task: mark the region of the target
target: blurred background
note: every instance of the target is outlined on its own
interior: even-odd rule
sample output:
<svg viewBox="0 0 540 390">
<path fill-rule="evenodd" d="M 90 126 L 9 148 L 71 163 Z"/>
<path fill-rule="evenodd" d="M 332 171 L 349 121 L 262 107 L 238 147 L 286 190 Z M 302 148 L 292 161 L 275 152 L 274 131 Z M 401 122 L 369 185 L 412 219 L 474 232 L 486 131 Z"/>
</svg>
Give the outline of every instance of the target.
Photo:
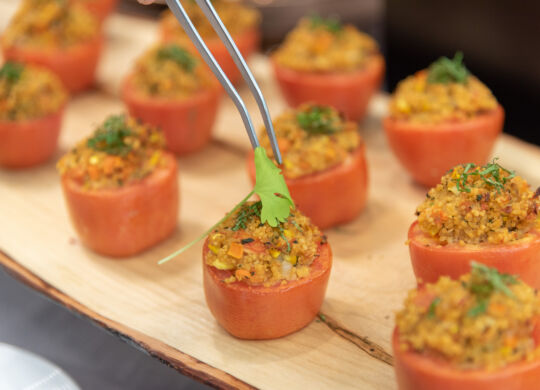
<svg viewBox="0 0 540 390">
<path fill-rule="evenodd" d="M 270 50 L 292 28 L 301 16 L 313 12 L 326 16 L 337 15 L 344 21 L 354 24 L 377 39 L 387 60 L 387 70 L 384 88 L 391 92 L 400 80 L 417 70 L 424 68 L 441 55 L 451 56 L 458 50 L 463 50 L 467 67 L 491 89 L 506 111 L 505 131 L 535 144 L 540 144 L 540 132 L 536 127 L 540 103 L 540 2 L 536 1 L 484 0 L 468 1 L 464 0 L 305 0 L 248 0 L 247 2 L 259 8 L 263 15 L 263 49 Z M 166 7 L 162 5 L 142 7 L 133 0 L 122 0 L 120 7 L 121 12 L 142 14 L 147 17 L 156 18 Z"/>
</svg>

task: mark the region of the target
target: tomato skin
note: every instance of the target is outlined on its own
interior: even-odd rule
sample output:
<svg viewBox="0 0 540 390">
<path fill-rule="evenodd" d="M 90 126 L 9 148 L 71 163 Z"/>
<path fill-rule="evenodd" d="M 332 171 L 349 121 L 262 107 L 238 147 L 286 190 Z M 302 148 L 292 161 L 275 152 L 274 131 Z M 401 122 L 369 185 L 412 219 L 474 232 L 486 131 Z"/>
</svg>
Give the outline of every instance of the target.
<svg viewBox="0 0 540 390">
<path fill-rule="evenodd" d="M 323 302 L 332 264 L 332 254 L 329 244 L 321 244 L 318 252 L 320 256 L 314 260 L 311 266 L 311 272 L 309 276 L 300 280 L 289 282 L 285 285 L 280 284 L 268 287 L 260 286 L 252 286 L 244 282 L 236 282 L 228 284 L 221 281 L 231 275 L 230 271 L 222 271 L 206 264 L 206 258 L 209 251 L 206 241 L 203 247 L 203 279 L 206 302 L 211 312 L 219 324 L 232 335 L 241 339 L 250 339 L 254 340 L 279 338 L 299 330 L 309 324 L 316 316 Z"/>
<path fill-rule="evenodd" d="M 200 150 L 210 141 L 217 112 L 222 89 L 215 83 L 207 90 L 198 93 L 184 100 L 175 100 L 156 97 L 148 97 L 140 93 L 133 87 L 130 74 L 125 80 L 122 87 L 122 98 L 132 116 L 152 125 L 159 127 L 165 135 L 167 149 L 179 155 L 185 155 Z"/>
<path fill-rule="evenodd" d="M 397 328 L 393 331 L 392 343 L 394 354 L 394 367 L 399 390 L 537 390 L 540 382 L 540 358 L 529 362 L 524 361 L 512 364 L 498 370 L 492 371 L 478 370 L 464 371 L 456 369 L 441 361 L 426 357 L 412 351 L 402 351 L 399 347 L 399 337 Z"/>
<path fill-rule="evenodd" d="M 300 211 L 311 219 L 312 223 L 322 229 L 327 228 L 348 222 L 356 218 L 365 207 L 367 201 L 368 187 L 368 172 L 365 154 L 365 146 L 363 142 L 349 159 L 337 166 L 324 171 L 293 179 L 285 178 L 292 198 Z M 255 183 L 255 169 L 253 152 L 250 152 L 247 159 L 247 169 L 252 182 Z"/>
<path fill-rule="evenodd" d="M 18 121 L 0 121 L 0 165 L 11 168 L 23 168 L 33 166 L 46 161 L 53 155 L 57 147 L 58 138 L 60 133 L 64 107 L 61 107 L 56 113 L 40 118 L 30 120 Z"/>
<path fill-rule="evenodd" d="M 65 49 L 35 48 L 2 45 L 4 57 L 8 60 L 39 65 L 47 68 L 53 72 L 58 76 L 70 93 L 76 93 L 84 90 L 91 86 L 94 82 L 95 72 L 103 45 L 103 37 L 100 32 L 97 37 L 93 39 Z"/>
<path fill-rule="evenodd" d="M 410 257 L 416 278 L 424 283 L 435 283 L 440 276 L 447 275 L 454 279 L 458 279 L 462 275 L 470 272 L 470 264 L 471 260 L 496 268 L 501 272 L 520 276 L 522 280 L 534 288 L 540 288 L 540 232 L 534 232 L 534 238 L 530 242 L 515 244 L 487 245 L 480 245 L 472 248 L 466 246 L 450 245 L 442 246 L 422 232 L 416 220 L 411 226 L 408 233 Z M 424 240 L 430 240 L 433 244 L 426 245 Z"/>
<path fill-rule="evenodd" d="M 231 82 L 235 84 L 242 80 L 242 76 L 222 41 L 218 38 L 214 38 L 205 40 L 206 45 L 214 57 Z M 258 49 L 260 41 L 260 32 L 258 27 L 254 27 L 232 37 L 238 49 L 245 60 Z M 164 42 L 180 42 L 186 49 L 191 51 L 194 55 L 201 56 L 187 36 L 185 39 L 176 37 L 174 31 L 169 28 L 166 23 L 161 22 L 161 40 Z"/>
<path fill-rule="evenodd" d="M 383 120 L 383 124 L 388 142 L 396 157 L 418 183 L 427 187 L 432 187 L 438 184 L 442 176 L 455 166 L 460 164 L 471 163 L 482 165 L 487 162 L 496 140 L 503 128 L 504 116 L 504 110 L 499 104 L 496 109 L 463 122 L 458 122 L 435 124 L 417 124 L 402 120 L 398 120 L 388 117 Z"/>
<path fill-rule="evenodd" d="M 96 252 L 105 255 L 115 257 L 123 257 L 136 254 L 154 245 L 171 234 L 177 225 L 179 197 L 178 191 L 177 164 L 173 155 L 167 153 L 165 157 L 167 161 L 166 166 L 154 172 L 140 182 L 116 189 L 99 190 L 95 191 L 85 190 L 74 180 L 64 175 L 61 180 L 64 196 L 73 225 L 82 243 Z"/>
<path fill-rule="evenodd" d="M 90 1 L 82 1 L 78 3 L 85 7 L 89 11 L 101 22 L 113 11 L 117 4 L 119 0 L 94 0 Z"/>
<path fill-rule="evenodd" d="M 318 104 L 332 106 L 344 114 L 346 118 L 357 121 L 364 117 L 370 99 L 380 86 L 384 75 L 385 65 L 383 57 L 375 54 L 362 70 L 346 72 L 304 72 L 291 69 L 279 65 L 275 60 L 271 60 L 275 77 L 286 100 L 290 106 L 295 107 L 303 103 L 310 102 Z"/>
</svg>

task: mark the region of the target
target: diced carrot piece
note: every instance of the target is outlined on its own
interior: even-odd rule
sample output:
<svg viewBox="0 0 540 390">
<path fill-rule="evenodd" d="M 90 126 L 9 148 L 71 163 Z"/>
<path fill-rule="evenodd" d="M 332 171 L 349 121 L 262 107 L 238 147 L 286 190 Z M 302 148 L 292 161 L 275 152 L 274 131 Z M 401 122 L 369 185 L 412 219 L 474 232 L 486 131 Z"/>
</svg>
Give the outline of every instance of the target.
<svg viewBox="0 0 540 390">
<path fill-rule="evenodd" d="M 243 248 L 242 244 L 238 243 L 231 243 L 230 247 L 227 253 L 230 256 L 237 259 L 241 259 L 243 255 Z"/>
<path fill-rule="evenodd" d="M 250 272 L 244 269 L 237 269 L 235 272 L 236 279 L 239 281 L 246 279 L 249 279 L 251 275 L 250 276 Z"/>
</svg>

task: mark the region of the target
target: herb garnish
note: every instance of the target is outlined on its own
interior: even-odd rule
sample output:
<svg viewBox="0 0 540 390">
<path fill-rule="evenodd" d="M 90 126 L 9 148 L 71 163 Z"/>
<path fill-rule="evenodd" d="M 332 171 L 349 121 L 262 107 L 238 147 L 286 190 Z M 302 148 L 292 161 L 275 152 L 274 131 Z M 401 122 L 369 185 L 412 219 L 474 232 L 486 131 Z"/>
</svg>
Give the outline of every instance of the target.
<svg viewBox="0 0 540 390">
<path fill-rule="evenodd" d="M 222 219 L 196 239 L 192 241 L 182 248 L 159 261 L 158 263 L 162 264 L 184 252 L 211 232 L 225 220 L 231 216 L 255 194 L 259 195 L 260 201 L 242 210 L 239 214 L 248 209 L 241 219 L 237 219 L 233 228 L 239 229 L 244 227 L 249 213 L 249 215 L 260 214 L 261 223 L 266 223 L 272 227 L 281 227 L 280 224 L 286 221 L 290 214 L 290 209 L 295 207 L 284 178 L 280 171 L 268 157 L 264 148 L 258 146 L 254 152 L 254 158 L 256 170 L 256 183 L 253 190 L 228 213 Z"/>
<path fill-rule="evenodd" d="M 5 79 L 9 85 L 13 84 L 17 82 L 20 78 L 24 69 L 23 65 L 18 63 L 10 62 L 6 62 L 0 69 L 0 79 Z"/>
<path fill-rule="evenodd" d="M 131 145 L 125 144 L 125 137 L 129 136 L 133 133 L 126 125 L 125 119 L 124 115 L 113 115 L 106 120 L 103 124 L 87 142 L 87 146 L 92 149 L 104 152 L 113 155 L 124 155 L 130 152 L 132 148 Z"/>
<path fill-rule="evenodd" d="M 339 19 L 332 17 L 324 18 L 317 14 L 312 14 L 309 18 L 311 24 L 311 28 L 314 29 L 320 28 L 324 28 L 330 32 L 335 34 L 341 31 L 343 27 Z"/>
<path fill-rule="evenodd" d="M 261 216 L 262 201 L 258 201 L 249 206 L 244 208 L 240 210 L 235 221 L 235 223 L 231 230 L 236 231 L 242 229 L 246 229 L 246 223 L 248 219 L 255 215 L 259 217 Z"/>
<path fill-rule="evenodd" d="M 332 134 L 338 131 L 336 117 L 334 116 L 330 107 L 324 106 L 312 105 L 306 110 L 298 113 L 296 117 L 298 123 L 302 129 L 311 134 Z"/>
<path fill-rule="evenodd" d="M 192 72 L 196 65 L 197 61 L 188 51 L 175 44 L 170 44 L 159 49 L 157 53 L 157 58 L 161 60 L 170 60 L 176 63 L 186 71 L 188 72 Z"/>
<path fill-rule="evenodd" d="M 507 285 L 515 284 L 518 282 L 516 277 L 512 275 L 500 273 L 497 269 L 488 267 L 486 265 L 475 262 L 471 262 L 471 278 L 470 283 L 466 286 L 476 299 L 476 305 L 469 309 L 467 313 L 468 316 L 473 317 L 482 314 L 487 310 L 490 297 L 496 291 L 501 292 L 507 296 L 513 298 L 514 295 Z"/>
<path fill-rule="evenodd" d="M 476 166 L 475 164 L 471 163 L 464 165 L 464 169 L 458 178 L 453 180 L 456 184 L 457 191 L 470 193 L 471 189 L 467 183 L 469 177 L 476 176 L 480 177 L 485 183 L 496 188 L 497 192 L 501 192 L 504 188 L 504 185 L 510 180 L 516 176 L 515 171 L 511 171 L 504 168 L 497 163 L 498 159 L 497 157 L 491 162 L 482 167 Z M 509 175 L 507 176 L 501 176 L 501 170 Z"/>
<path fill-rule="evenodd" d="M 427 317 L 430 318 L 434 318 L 436 314 L 436 306 L 440 303 L 441 299 L 440 297 L 435 297 L 430 304 L 427 313 Z"/>
<path fill-rule="evenodd" d="M 452 82 L 466 84 L 469 74 L 469 72 L 463 63 L 463 53 L 459 51 L 455 54 L 453 59 L 449 59 L 448 57 L 441 57 L 429 66 L 427 80 L 428 83 L 439 83 L 446 84 Z"/>
</svg>

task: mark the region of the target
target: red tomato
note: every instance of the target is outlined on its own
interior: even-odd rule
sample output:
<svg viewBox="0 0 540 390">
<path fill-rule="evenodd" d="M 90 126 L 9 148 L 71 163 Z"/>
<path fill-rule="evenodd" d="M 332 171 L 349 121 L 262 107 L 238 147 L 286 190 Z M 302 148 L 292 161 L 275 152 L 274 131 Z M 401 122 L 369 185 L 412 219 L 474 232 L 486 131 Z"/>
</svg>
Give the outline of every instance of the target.
<svg viewBox="0 0 540 390">
<path fill-rule="evenodd" d="M 312 263 L 309 276 L 299 280 L 289 282 L 285 285 L 277 284 L 268 288 L 261 285 L 253 286 L 244 282 L 224 283 L 223 280 L 231 275 L 231 271 L 223 271 L 206 264 L 206 258 L 209 250 L 206 241 L 203 250 L 203 281 L 207 305 L 219 324 L 235 337 L 243 339 L 272 339 L 281 337 L 294 332 L 309 324 L 317 314 L 323 302 L 332 264 L 332 254 L 329 244 L 321 244 L 318 251 L 319 256 Z"/>
<path fill-rule="evenodd" d="M 364 117 L 370 98 L 380 86 L 383 78 L 385 66 L 383 56 L 377 55 L 370 59 L 365 67 L 356 71 L 344 72 L 303 72 L 284 67 L 272 60 L 275 77 L 285 98 L 290 106 L 295 107 L 306 102 L 312 102 L 317 104 L 333 106 L 352 120 L 359 120 Z"/>
<path fill-rule="evenodd" d="M 448 122 L 437 124 L 417 124 L 402 120 L 398 120 L 388 117 L 383 120 L 383 125 L 390 146 L 399 161 L 418 183 L 428 187 L 432 187 L 438 184 L 442 176 L 448 172 L 453 166 L 470 162 L 481 166 L 487 162 L 496 139 L 502 130 L 504 118 L 503 108 L 499 105 L 496 109 L 463 122 Z"/>
<path fill-rule="evenodd" d="M 83 6 L 89 11 L 101 22 L 111 13 L 116 6 L 118 0 L 89 0 L 91 1 L 84 0 L 80 1 L 76 0 L 79 4 Z"/>
<path fill-rule="evenodd" d="M 397 327 L 393 334 L 392 344 L 394 353 L 394 366 L 399 390 L 537 390 L 540 382 L 540 359 L 536 359 L 530 362 L 524 361 L 512 364 L 496 371 L 474 370 L 464 371 L 452 367 L 442 360 L 436 360 L 412 351 L 402 351 L 399 346 L 399 337 Z"/>
<path fill-rule="evenodd" d="M 232 83 L 236 83 L 242 80 L 241 74 L 222 41 L 218 37 L 205 40 L 206 45 L 215 58 L 218 63 L 229 79 Z M 247 60 L 249 56 L 257 50 L 260 40 L 260 33 L 258 28 L 254 27 L 240 34 L 235 35 L 232 37 L 243 58 Z M 162 41 L 179 41 L 175 32 L 169 28 L 167 24 L 161 23 L 161 35 Z M 200 55 L 189 39 L 190 38 L 180 39 L 186 48 L 199 57 Z"/>
<path fill-rule="evenodd" d="M 456 279 L 470 271 L 470 262 L 473 260 L 495 268 L 504 273 L 519 275 L 522 280 L 534 288 L 540 288 L 540 232 L 534 232 L 533 237 L 530 241 L 513 244 L 487 245 L 463 246 L 452 244 L 442 246 L 423 232 L 418 226 L 418 222 L 414 222 L 411 226 L 408 233 L 410 256 L 416 279 L 426 283 L 435 283 L 440 276 L 446 275 Z"/>
<path fill-rule="evenodd" d="M 48 160 L 56 150 L 58 138 L 60 132 L 63 113 L 63 106 L 55 113 L 41 118 L 21 121 L 0 121 L 0 165 L 13 168 L 19 168 L 32 166 Z"/>
<path fill-rule="evenodd" d="M 222 90 L 216 82 L 208 89 L 183 100 L 176 100 L 145 96 L 137 91 L 131 83 L 131 76 L 127 76 L 122 88 L 122 97 L 131 115 L 145 122 L 161 128 L 166 138 L 168 149 L 177 154 L 182 155 L 199 150 L 209 142 L 218 107 L 219 99 Z"/>
<path fill-rule="evenodd" d="M 103 44 L 103 38 L 101 34 L 99 36 L 91 40 L 66 48 L 45 48 L 10 46 L 3 45 L 3 51 L 4 57 L 8 60 L 41 65 L 53 71 L 61 80 L 68 90 L 72 93 L 79 92 L 88 88 L 94 83 L 95 72 Z"/>
<path fill-rule="evenodd" d="M 171 234 L 177 225 L 179 196 L 178 192 L 177 165 L 174 155 L 166 154 L 167 163 L 164 168 L 158 169 L 138 183 L 129 185 L 116 189 L 92 190 L 86 190 L 76 181 L 66 176 L 62 176 L 62 186 L 69 213 L 75 229 L 83 243 L 91 249 L 102 254 L 115 257 L 129 256 L 140 252 L 154 245 Z"/>
<path fill-rule="evenodd" d="M 312 223 L 322 229 L 348 222 L 356 218 L 364 208 L 367 200 L 368 180 L 368 175 L 364 143 L 343 163 L 324 171 L 293 179 L 285 178 L 292 198 L 300 211 L 311 219 Z M 255 169 L 253 152 L 249 153 L 247 161 L 248 172 L 253 183 L 255 183 Z"/>
</svg>

